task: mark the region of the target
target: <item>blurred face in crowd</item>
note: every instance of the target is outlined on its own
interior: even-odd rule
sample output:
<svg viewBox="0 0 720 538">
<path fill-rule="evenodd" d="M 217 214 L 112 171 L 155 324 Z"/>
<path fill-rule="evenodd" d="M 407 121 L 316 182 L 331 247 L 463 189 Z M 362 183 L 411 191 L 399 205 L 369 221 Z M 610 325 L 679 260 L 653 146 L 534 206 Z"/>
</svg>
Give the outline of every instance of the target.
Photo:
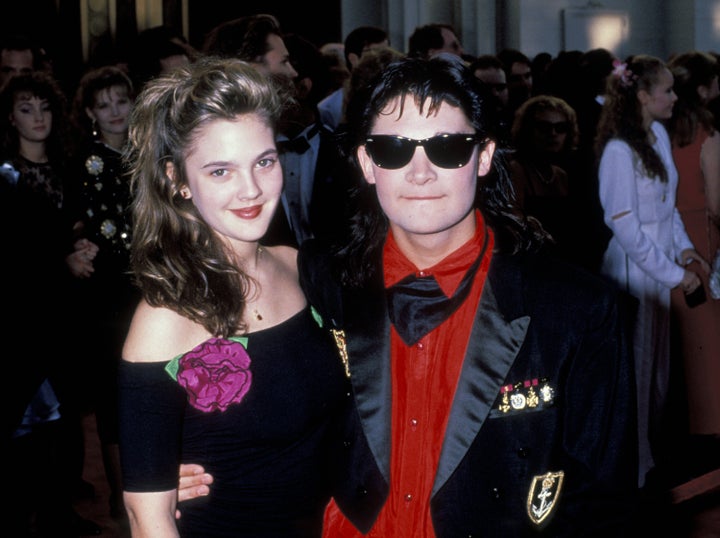
<svg viewBox="0 0 720 538">
<path fill-rule="evenodd" d="M 656 80 L 652 85 L 648 91 L 642 89 L 638 91 L 638 98 L 641 104 L 644 119 L 647 126 L 654 120 L 662 120 L 669 119 L 672 115 L 673 106 L 677 100 L 677 96 L 673 90 L 673 85 L 674 79 L 672 74 L 668 69 L 664 68 L 659 73 Z"/>
<path fill-rule="evenodd" d="M 128 129 L 128 119 L 132 107 L 132 103 L 125 86 L 115 85 L 108 88 L 102 89 L 95 94 L 93 107 L 86 109 L 86 113 L 91 120 L 96 122 L 99 133 L 109 135 L 124 135 Z"/>
<path fill-rule="evenodd" d="M 44 142 L 50 134 L 52 127 L 52 113 L 50 105 L 47 100 L 28 94 L 21 94 L 16 97 L 11 114 L 10 120 L 17 130 L 22 145 L 22 140 L 30 142 Z"/>
<path fill-rule="evenodd" d="M 290 62 L 290 54 L 282 38 L 276 34 L 269 34 L 267 40 L 268 50 L 262 58 L 261 62 L 253 64 L 261 71 L 266 74 L 280 75 L 288 77 L 290 79 L 294 79 L 299 75 Z"/>
<path fill-rule="evenodd" d="M 533 81 L 532 77 L 531 66 L 522 62 L 514 62 L 511 66 L 511 70 L 508 78 L 508 82 L 511 89 L 519 94 L 527 95 L 529 97 L 531 93 Z"/>
<path fill-rule="evenodd" d="M 23 74 L 30 74 L 33 70 L 33 54 L 30 49 L 18 50 L 3 49 L 0 53 L 0 87 L 6 83 L 11 78 Z"/>
<path fill-rule="evenodd" d="M 443 46 L 439 49 L 430 49 L 427 54 L 431 57 L 442 52 L 453 54 L 457 56 L 461 56 L 464 54 L 464 50 L 457 36 L 450 30 L 446 28 L 441 28 L 441 33 L 443 37 Z"/>
<path fill-rule="evenodd" d="M 709 85 L 701 85 L 698 89 L 698 93 L 704 103 L 707 103 L 720 95 L 719 76 L 714 76 Z"/>
<path fill-rule="evenodd" d="M 568 135 L 571 126 L 565 115 L 558 111 L 552 110 L 542 110 L 535 113 L 533 128 L 533 140 L 535 148 L 538 152 L 547 153 L 558 153 L 564 149 Z"/>
<path fill-rule="evenodd" d="M 160 59 L 159 61 L 161 68 L 161 73 L 165 73 L 171 71 L 176 68 L 189 65 L 190 61 L 187 55 L 183 54 L 174 54 Z"/>
<path fill-rule="evenodd" d="M 486 69 L 476 69 L 474 75 L 486 85 L 490 88 L 491 92 L 503 106 L 507 105 L 509 96 L 508 87 L 505 72 L 499 68 L 490 67 Z"/>
<path fill-rule="evenodd" d="M 358 64 L 362 56 L 365 53 L 374 49 L 385 47 L 389 46 L 389 40 L 385 39 L 379 42 L 366 44 L 363 49 L 360 55 L 358 55 L 355 53 L 351 52 L 348 54 L 348 58 L 352 67 L 355 68 Z"/>
</svg>

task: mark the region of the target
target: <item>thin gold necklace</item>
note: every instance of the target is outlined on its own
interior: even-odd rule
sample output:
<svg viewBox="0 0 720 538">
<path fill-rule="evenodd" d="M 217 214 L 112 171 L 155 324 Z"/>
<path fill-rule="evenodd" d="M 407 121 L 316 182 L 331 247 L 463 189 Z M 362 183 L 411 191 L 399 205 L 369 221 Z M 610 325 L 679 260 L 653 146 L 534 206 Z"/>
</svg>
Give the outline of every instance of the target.
<svg viewBox="0 0 720 538">
<path fill-rule="evenodd" d="M 256 272 L 257 274 L 257 269 L 260 257 L 261 253 L 262 255 L 263 250 L 262 246 L 258 245 L 257 247 L 256 254 L 256 262 L 255 266 Z M 253 308 L 252 312 L 252 316 L 254 320 L 259 321 L 263 320 L 263 317 L 259 311 L 255 308 Z"/>
</svg>

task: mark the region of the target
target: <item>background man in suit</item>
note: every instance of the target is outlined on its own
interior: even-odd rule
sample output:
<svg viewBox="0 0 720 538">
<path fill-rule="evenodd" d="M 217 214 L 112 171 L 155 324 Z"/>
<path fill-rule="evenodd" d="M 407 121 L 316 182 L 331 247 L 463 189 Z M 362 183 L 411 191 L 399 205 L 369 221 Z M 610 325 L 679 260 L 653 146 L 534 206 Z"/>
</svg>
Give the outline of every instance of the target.
<svg viewBox="0 0 720 538">
<path fill-rule="evenodd" d="M 282 201 L 263 241 L 267 245 L 283 244 L 297 247 L 307 238 L 338 231 L 335 225 L 341 214 L 344 202 L 344 190 L 335 179 L 336 151 L 331 133 L 321 125 L 317 111 L 317 103 L 326 93 L 320 88 L 327 87 L 329 73 L 318 49 L 306 39 L 298 35 L 284 35 L 275 16 L 267 14 L 257 14 L 224 22 L 209 32 L 203 47 L 204 53 L 224 57 L 235 57 L 250 62 L 259 70 L 272 78 L 280 91 L 285 93 L 287 106 L 280 123 L 277 141 L 283 168 L 284 186 Z"/>
</svg>

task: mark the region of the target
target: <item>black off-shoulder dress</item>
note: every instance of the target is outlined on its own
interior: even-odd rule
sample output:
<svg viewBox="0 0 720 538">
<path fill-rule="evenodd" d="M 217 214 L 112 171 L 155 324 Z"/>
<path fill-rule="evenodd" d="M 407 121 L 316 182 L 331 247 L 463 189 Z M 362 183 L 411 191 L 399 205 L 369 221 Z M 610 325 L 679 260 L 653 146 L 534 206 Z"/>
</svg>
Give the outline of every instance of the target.
<svg viewBox="0 0 720 538">
<path fill-rule="evenodd" d="M 331 494 L 334 456 L 338 446 L 337 430 L 348 398 L 347 383 L 339 356 L 328 330 L 321 328 L 308 307 L 279 325 L 247 335 L 247 352 L 251 360 L 249 368 L 252 377 L 249 390 L 240 402 L 229 405 L 225 411 L 204 412 L 189 405 L 187 392 L 165 370 L 166 362 L 134 364 L 123 361 L 120 378 L 121 414 L 121 451 L 125 490 L 130 491 L 165 491 L 177 487 L 179 463 L 199 463 L 215 477 L 209 496 L 182 503 L 178 527 L 183 537 L 320 537 L 324 510 Z"/>
</svg>

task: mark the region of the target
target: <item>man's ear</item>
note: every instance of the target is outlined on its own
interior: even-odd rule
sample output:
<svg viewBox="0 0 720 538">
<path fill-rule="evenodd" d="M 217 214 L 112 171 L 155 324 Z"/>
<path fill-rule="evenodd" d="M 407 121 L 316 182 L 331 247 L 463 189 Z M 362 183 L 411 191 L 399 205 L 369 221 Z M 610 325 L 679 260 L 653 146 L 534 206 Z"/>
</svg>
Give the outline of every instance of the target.
<svg viewBox="0 0 720 538">
<path fill-rule="evenodd" d="M 306 99 L 310 94 L 312 90 L 313 83 L 311 77 L 305 77 L 295 83 L 298 90 L 299 97 L 302 99 Z"/>
<path fill-rule="evenodd" d="M 489 173 L 492 167 L 492 160 L 496 147 L 496 143 L 490 139 L 485 145 L 480 152 L 478 156 L 478 176 L 484 176 Z"/>
<path fill-rule="evenodd" d="M 360 56 L 353 52 L 349 52 L 351 53 L 348 53 L 348 59 L 350 63 L 350 64 L 353 68 L 356 67 L 360 60 Z"/>
<path fill-rule="evenodd" d="M 357 159 L 359 163 L 364 177 L 366 181 L 370 184 L 376 184 L 374 173 L 373 161 L 367 152 L 366 145 L 363 144 L 357 148 L 356 153 Z"/>
</svg>

